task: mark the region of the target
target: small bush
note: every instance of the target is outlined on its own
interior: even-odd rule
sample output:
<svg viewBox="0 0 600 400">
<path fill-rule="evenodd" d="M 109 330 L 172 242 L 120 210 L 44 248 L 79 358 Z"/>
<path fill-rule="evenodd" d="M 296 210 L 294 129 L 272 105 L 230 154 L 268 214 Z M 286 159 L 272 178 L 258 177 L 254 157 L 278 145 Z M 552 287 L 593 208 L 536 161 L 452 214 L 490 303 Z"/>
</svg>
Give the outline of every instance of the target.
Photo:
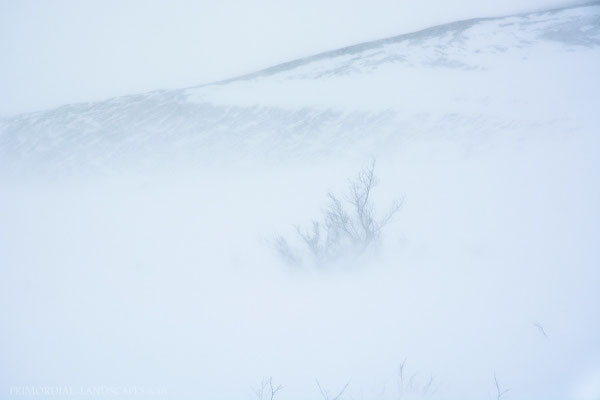
<svg viewBox="0 0 600 400">
<path fill-rule="evenodd" d="M 376 217 L 375 206 L 372 199 L 372 192 L 378 181 L 374 173 L 375 167 L 375 161 L 367 167 L 362 169 L 354 179 L 350 181 L 348 191 L 345 196 L 341 198 L 328 192 L 328 204 L 320 220 L 313 220 L 310 229 L 295 228 L 304 250 L 299 251 L 293 249 L 286 239 L 280 236 L 275 240 L 275 248 L 279 254 L 287 263 L 297 265 L 302 263 L 305 258 L 302 254 L 308 255 L 318 265 L 355 258 L 380 242 L 382 231 L 401 207 L 401 202 L 396 200 L 380 218 Z"/>
</svg>

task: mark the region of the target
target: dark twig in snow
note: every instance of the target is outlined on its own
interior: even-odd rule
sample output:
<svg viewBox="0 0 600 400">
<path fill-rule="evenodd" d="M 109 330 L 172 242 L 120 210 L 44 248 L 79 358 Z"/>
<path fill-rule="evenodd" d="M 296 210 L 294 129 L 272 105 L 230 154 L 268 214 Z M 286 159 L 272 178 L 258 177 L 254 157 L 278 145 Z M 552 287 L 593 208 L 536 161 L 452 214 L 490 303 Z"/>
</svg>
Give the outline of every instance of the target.
<svg viewBox="0 0 600 400">
<path fill-rule="evenodd" d="M 548 336 L 543 326 L 538 322 L 534 322 L 533 324 L 540 332 L 545 338 L 548 338 Z"/>
<path fill-rule="evenodd" d="M 316 383 L 322 396 L 324 400 L 336 400 L 340 399 L 342 395 L 343 395 L 350 383 L 350 381 L 347 382 L 336 396 L 332 397 L 330 397 L 329 391 L 323 388 L 318 380 L 319 379 L 316 379 Z"/>
<path fill-rule="evenodd" d="M 265 395 L 269 396 L 269 400 L 274 400 L 277 394 L 283 387 L 281 384 L 276 387 L 273 386 L 272 377 L 269 377 L 268 382 L 266 379 L 262 381 L 260 387 L 254 390 L 258 400 L 265 400 Z M 267 386 L 268 388 L 270 393 L 267 392 Z"/>
<path fill-rule="evenodd" d="M 272 377 L 269 377 L 269 385 L 271 394 L 270 396 L 270 400 L 274 400 L 276 393 L 280 391 L 283 387 L 282 385 L 278 385 L 275 389 L 272 382 Z"/>
<path fill-rule="evenodd" d="M 497 400 L 501 400 L 511 389 L 510 388 L 502 390 L 500 387 L 495 371 L 494 373 L 494 379 L 495 385 L 497 392 Z"/>
</svg>

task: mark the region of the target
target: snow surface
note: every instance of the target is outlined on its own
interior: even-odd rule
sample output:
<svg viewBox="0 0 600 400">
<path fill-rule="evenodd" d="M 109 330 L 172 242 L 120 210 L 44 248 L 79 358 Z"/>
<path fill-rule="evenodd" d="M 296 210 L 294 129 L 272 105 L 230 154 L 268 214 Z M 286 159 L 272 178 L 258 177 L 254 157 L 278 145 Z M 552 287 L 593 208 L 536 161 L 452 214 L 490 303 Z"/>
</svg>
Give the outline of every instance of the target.
<svg viewBox="0 0 600 400">
<path fill-rule="evenodd" d="M 600 395 L 600 209 L 600 5 L 592 5 L 502 18 L 465 21 L 318 55 L 224 82 L 174 91 L 160 91 L 16 116 L 0 121 L 0 314 L 3 318 L 0 333 L 0 389 L 23 386 L 130 387 L 164 390 L 166 398 L 256 399 L 252 390 L 267 376 L 284 385 L 279 399 L 321 398 L 314 378 L 333 393 L 350 381 L 345 398 L 453 398 L 468 399 L 497 398 L 494 376 L 513 399 L 598 399 Z M 342 192 L 350 178 L 373 158 L 377 159 L 377 204 L 403 197 L 405 206 L 385 232 L 381 253 L 352 268 L 324 272 L 292 269 L 279 259 L 271 246 L 277 234 L 294 237 L 294 225 L 307 226 L 325 204 L 327 191 Z M 403 385 L 398 368 L 405 360 Z M 161 398 L 147 393 L 128 397 Z"/>
</svg>

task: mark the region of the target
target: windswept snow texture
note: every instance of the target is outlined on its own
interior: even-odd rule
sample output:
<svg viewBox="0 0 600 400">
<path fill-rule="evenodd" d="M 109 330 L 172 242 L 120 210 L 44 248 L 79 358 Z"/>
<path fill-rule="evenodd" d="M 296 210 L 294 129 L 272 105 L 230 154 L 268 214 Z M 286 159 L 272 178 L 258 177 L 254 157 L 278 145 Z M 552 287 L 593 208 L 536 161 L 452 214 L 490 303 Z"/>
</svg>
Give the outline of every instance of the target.
<svg viewBox="0 0 600 400">
<path fill-rule="evenodd" d="M 438 137 L 457 139 L 502 136 L 530 136 L 542 131 L 545 137 L 587 131 L 598 127 L 598 108 L 600 25 L 600 6 L 590 6 L 514 17 L 458 22 L 407 35 L 359 45 L 292 62 L 226 82 L 184 90 L 158 92 L 112 99 L 104 102 L 69 105 L 51 111 L 22 115 L 3 121 L 0 127 L 0 153 L 3 165 L 21 173 L 29 169 L 108 170 L 119 169 L 126 164 L 161 165 L 176 159 L 203 163 L 215 158 L 232 157 L 232 148 L 241 148 L 249 154 L 267 153 L 270 157 L 282 158 L 329 153 L 349 144 L 374 152 L 413 138 Z"/>
<path fill-rule="evenodd" d="M 69 387 L 74 393 L 52 398 L 91 398 L 85 391 L 101 388 L 118 392 L 116 398 L 251 399 L 265 377 L 285 386 L 275 399 L 322 399 L 315 378 L 332 396 L 350 382 L 342 399 L 496 399 L 506 389 L 505 399 L 600 399 L 600 4 L 592 5 L 500 18 L 463 21 L 309 57 L 235 79 L 182 90 L 152 92 L 11 117 L 0 122 L 0 397 L 16 396 L 22 388 Z M 357 263 L 323 270 L 289 266 L 279 259 L 272 245 L 279 233 L 300 249 L 294 226 L 308 227 L 326 204 L 328 192 L 342 193 L 357 170 L 374 159 L 380 183 L 373 194 L 378 214 L 397 197 L 405 200 L 401 211 L 385 230 L 380 252 Z"/>
</svg>

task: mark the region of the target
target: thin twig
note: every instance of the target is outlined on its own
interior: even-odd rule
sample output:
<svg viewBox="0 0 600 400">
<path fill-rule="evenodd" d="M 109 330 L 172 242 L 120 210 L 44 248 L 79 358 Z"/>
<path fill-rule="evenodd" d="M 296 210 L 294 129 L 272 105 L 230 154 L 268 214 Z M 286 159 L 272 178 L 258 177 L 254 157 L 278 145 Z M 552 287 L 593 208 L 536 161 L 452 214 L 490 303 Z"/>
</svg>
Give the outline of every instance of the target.
<svg viewBox="0 0 600 400">
<path fill-rule="evenodd" d="M 494 379 L 495 385 L 497 392 L 497 400 L 501 400 L 504 396 L 507 393 L 511 390 L 510 388 L 502 390 L 501 390 L 495 371 L 494 374 Z"/>
<path fill-rule="evenodd" d="M 336 396 L 330 398 L 329 393 L 327 390 L 322 387 L 318 379 L 316 379 L 316 383 L 322 396 L 324 400 L 338 400 L 343 395 L 350 383 L 350 381 L 347 382 Z"/>
<path fill-rule="evenodd" d="M 538 322 L 534 322 L 533 324 L 540 332 L 545 338 L 548 338 L 548 336 L 543 326 Z"/>
<path fill-rule="evenodd" d="M 272 377 L 269 377 L 269 381 L 268 381 L 270 392 L 270 400 L 274 400 L 276 395 L 283 387 L 282 385 L 278 385 L 276 388 L 273 386 Z M 266 384 L 263 384 L 263 388 L 261 388 L 261 400 L 262 398 L 262 393 Z"/>
</svg>

